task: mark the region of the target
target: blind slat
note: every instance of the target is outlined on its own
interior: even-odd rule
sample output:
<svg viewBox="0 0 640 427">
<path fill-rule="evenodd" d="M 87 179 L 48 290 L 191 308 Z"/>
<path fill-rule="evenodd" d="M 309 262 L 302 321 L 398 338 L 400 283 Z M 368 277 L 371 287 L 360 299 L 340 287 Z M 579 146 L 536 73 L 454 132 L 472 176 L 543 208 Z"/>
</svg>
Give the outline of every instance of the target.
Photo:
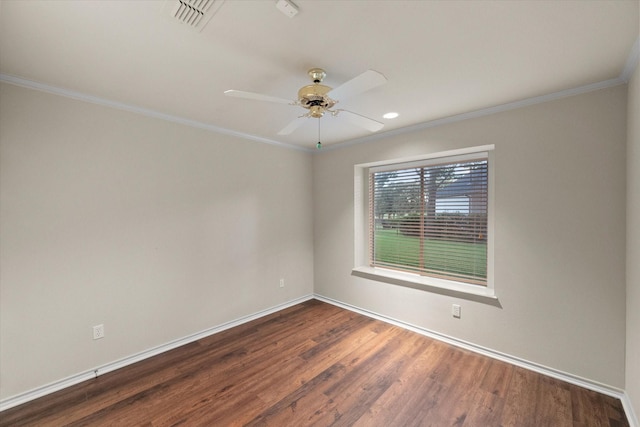
<svg viewBox="0 0 640 427">
<path fill-rule="evenodd" d="M 487 253 L 488 159 L 476 159 L 468 161 L 372 172 L 370 176 L 370 243 L 369 252 L 371 265 L 395 269 L 486 286 Z"/>
</svg>

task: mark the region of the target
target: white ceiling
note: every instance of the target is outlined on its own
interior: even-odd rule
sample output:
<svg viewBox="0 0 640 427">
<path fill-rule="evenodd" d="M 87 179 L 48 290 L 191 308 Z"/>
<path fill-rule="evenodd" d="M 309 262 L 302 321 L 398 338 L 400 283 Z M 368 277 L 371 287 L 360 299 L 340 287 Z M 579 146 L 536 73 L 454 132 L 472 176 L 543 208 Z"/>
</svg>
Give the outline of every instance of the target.
<svg viewBox="0 0 640 427">
<path fill-rule="evenodd" d="M 324 83 L 333 88 L 371 68 L 387 76 L 387 84 L 340 102 L 341 107 L 384 122 L 386 131 L 614 79 L 619 79 L 639 37 L 639 0 L 587 1 L 433 1 L 295 0 L 300 13 L 291 19 L 276 9 L 275 0 L 226 0 L 201 33 L 170 17 L 172 1 L 98 1 L 2 0 L 0 4 L 0 70 L 5 80 L 10 76 L 139 108 L 258 138 L 308 148 L 316 146 L 318 130 L 316 119 L 311 119 L 289 136 L 280 136 L 276 133 L 304 111 L 301 107 L 224 97 L 225 89 L 250 91 L 293 100 L 301 86 L 311 83 L 306 73 L 310 67 L 323 67 L 328 74 Z M 322 140 L 324 146 L 371 135 L 340 117 L 321 118 Z M 401 113 L 395 120 L 383 120 L 382 115 L 390 110 Z"/>
</svg>

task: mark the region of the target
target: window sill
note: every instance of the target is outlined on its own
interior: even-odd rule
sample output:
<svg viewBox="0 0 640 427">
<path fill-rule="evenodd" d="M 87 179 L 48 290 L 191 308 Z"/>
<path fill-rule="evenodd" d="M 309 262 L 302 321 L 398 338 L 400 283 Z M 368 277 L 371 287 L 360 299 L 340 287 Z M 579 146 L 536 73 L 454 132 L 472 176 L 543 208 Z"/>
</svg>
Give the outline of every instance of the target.
<svg viewBox="0 0 640 427">
<path fill-rule="evenodd" d="M 363 278 L 412 288 L 430 292 L 474 301 L 496 306 L 500 306 L 498 298 L 495 294 L 493 289 L 486 287 L 422 276 L 415 274 L 380 268 L 362 266 L 352 269 L 352 275 Z"/>
</svg>

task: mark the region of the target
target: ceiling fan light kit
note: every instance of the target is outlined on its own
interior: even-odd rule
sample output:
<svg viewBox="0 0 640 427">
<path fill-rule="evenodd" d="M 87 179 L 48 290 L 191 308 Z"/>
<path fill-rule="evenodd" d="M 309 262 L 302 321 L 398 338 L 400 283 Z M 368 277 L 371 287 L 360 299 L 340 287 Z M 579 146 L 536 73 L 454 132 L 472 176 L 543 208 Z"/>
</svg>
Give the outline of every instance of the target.
<svg viewBox="0 0 640 427">
<path fill-rule="evenodd" d="M 299 89 L 297 99 L 293 101 L 288 101 L 284 99 L 256 93 L 234 90 L 228 90 L 224 92 L 226 96 L 255 100 L 279 103 L 284 103 L 305 108 L 308 112 L 298 117 L 277 133 L 281 135 L 289 135 L 304 123 L 299 118 L 312 118 L 321 119 L 327 111 L 333 116 L 337 116 L 340 112 L 347 113 L 343 116 L 351 123 L 373 132 L 383 129 L 384 124 L 360 114 L 343 109 L 332 109 L 340 101 L 336 98 L 346 98 L 369 90 L 386 83 L 386 78 L 381 74 L 373 70 L 369 70 L 344 83 L 335 89 L 325 85 L 321 84 L 327 74 L 322 68 L 312 68 L 307 72 L 313 83 Z M 320 139 L 317 144 L 317 148 L 321 148 Z"/>
<path fill-rule="evenodd" d="M 329 97 L 328 94 L 332 89 L 331 87 L 320 84 L 326 76 L 325 71 L 319 68 L 314 68 L 308 71 L 308 75 L 312 78 L 313 84 L 302 87 L 298 92 L 298 99 L 297 103 L 304 108 L 311 110 L 308 114 L 309 117 L 320 118 L 324 115 L 325 111 L 329 111 L 337 102 Z"/>
</svg>

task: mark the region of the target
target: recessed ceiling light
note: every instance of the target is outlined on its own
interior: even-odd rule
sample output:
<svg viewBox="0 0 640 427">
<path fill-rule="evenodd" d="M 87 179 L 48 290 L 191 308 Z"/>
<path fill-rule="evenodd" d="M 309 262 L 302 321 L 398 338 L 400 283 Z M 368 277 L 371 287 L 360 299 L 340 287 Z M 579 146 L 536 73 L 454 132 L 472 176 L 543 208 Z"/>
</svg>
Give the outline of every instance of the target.
<svg viewBox="0 0 640 427">
<path fill-rule="evenodd" d="M 384 113 L 383 118 L 388 119 L 393 119 L 399 116 L 400 115 L 396 112 L 389 112 L 385 114 Z"/>
</svg>

